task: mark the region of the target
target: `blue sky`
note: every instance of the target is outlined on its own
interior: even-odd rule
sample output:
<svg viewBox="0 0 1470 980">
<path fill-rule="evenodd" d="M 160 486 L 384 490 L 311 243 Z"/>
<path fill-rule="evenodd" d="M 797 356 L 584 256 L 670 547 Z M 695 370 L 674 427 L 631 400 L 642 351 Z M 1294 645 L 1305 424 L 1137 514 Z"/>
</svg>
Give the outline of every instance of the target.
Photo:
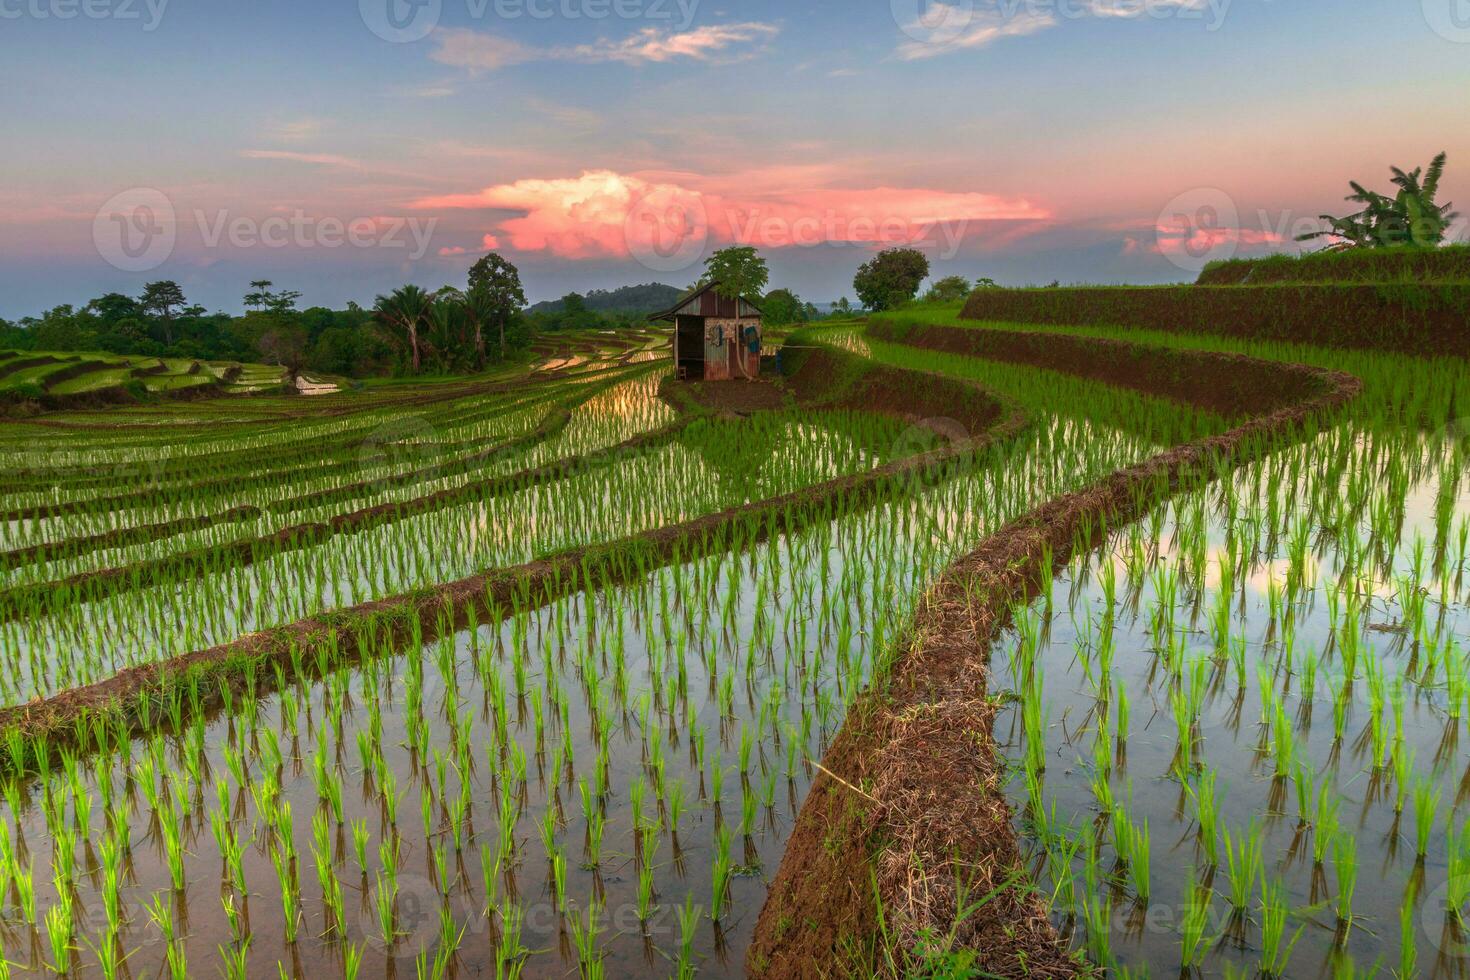
<svg viewBox="0 0 1470 980">
<path fill-rule="evenodd" d="M 8 144 L 0 160 L 0 316 L 13 317 L 170 277 L 207 307 L 236 311 L 249 280 L 268 277 L 322 305 L 362 302 L 403 283 L 458 284 L 477 255 L 492 247 L 518 263 L 533 299 L 639 281 L 691 282 L 708 250 L 734 240 L 756 243 L 770 260 L 774 281 L 818 302 L 849 294 L 853 269 L 882 245 L 911 240 L 930 252 L 935 271 L 1011 282 L 1188 280 L 1204 257 L 1277 250 L 1321 211 L 1339 211 L 1349 177 L 1385 186 L 1388 165 L 1419 166 L 1442 149 L 1452 157 L 1444 195 L 1470 211 L 1470 10 L 1464 0 L 1016 0 L 771 3 L 655 0 L 441 0 L 398 9 L 410 40 L 389 41 L 388 0 L 311 4 L 196 0 L 0 0 L 0 114 Z M 117 234 L 171 228 L 170 243 L 143 262 L 118 261 Z"/>
</svg>

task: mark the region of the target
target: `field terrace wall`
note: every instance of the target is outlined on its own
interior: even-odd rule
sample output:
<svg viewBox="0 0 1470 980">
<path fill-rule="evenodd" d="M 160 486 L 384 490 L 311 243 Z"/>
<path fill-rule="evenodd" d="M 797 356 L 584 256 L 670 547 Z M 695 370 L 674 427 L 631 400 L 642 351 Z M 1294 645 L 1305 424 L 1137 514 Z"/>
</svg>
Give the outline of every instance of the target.
<svg viewBox="0 0 1470 980">
<path fill-rule="evenodd" d="M 992 398 L 975 398 L 976 385 L 941 375 L 925 374 L 874 363 L 832 348 L 797 351 L 789 362 L 789 385 L 804 404 L 844 407 L 895 415 L 912 422 L 941 419 L 958 422 L 966 434 L 982 433 L 996 423 L 1005 406 Z M 916 384 L 916 375 L 923 383 Z"/>
<path fill-rule="evenodd" d="M 1453 246 L 1432 249 L 1410 248 L 1366 249 L 1360 248 L 1330 252 L 1324 251 L 1298 256 L 1280 255 L 1255 259 L 1235 259 L 1209 263 L 1197 279 L 1198 285 L 1236 285 L 1278 283 L 1369 282 L 1470 282 L 1470 246 Z"/>
<path fill-rule="evenodd" d="M 1221 353 L 1208 353 L 1208 383 L 1202 384 L 1200 353 L 1109 339 L 996 328 L 961 327 L 876 321 L 866 328 L 871 337 L 931 350 L 1053 370 L 1176 401 L 1229 418 L 1266 413 L 1298 403 L 1311 395 L 1318 379 L 1314 373 L 1252 357 Z"/>
<path fill-rule="evenodd" d="M 1362 385 L 1350 376 L 1302 366 L 1255 362 L 1250 371 L 1277 391 L 1260 395 L 1288 402 L 1221 435 L 1199 439 L 1112 474 L 1088 488 L 1063 496 L 1008 524 L 955 564 L 921 598 L 911 630 L 895 651 L 889 672 L 854 703 L 811 788 L 762 911 L 746 966 L 753 976 L 775 978 L 906 973 L 925 942 L 951 943 L 976 955 L 974 965 L 985 976 L 1057 977 L 1086 972 L 1060 944 L 1022 866 L 991 733 L 998 708 L 988 687 L 990 644 L 1009 620 L 1013 606 L 1033 597 L 1077 548 L 1092 550 L 1114 529 L 1137 520 L 1163 499 L 1269 450 L 1274 440 L 1304 432 L 1314 420 L 1354 399 Z M 1167 353 L 1194 379 L 1193 391 L 1226 384 L 1246 366 L 1230 355 L 1184 351 Z M 1083 339 L 1102 364 L 1128 355 L 1146 363 L 1166 354 L 1132 345 L 1129 351 Z M 1057 368 L 1072 354 L 1053 357 L 1041 346 L 1034 366 Z M 961 920 L 958 884 L 981 908 Z M 1011 344 L 1008 350 L 1017 364 L 1025 345 Z"/>
<path fill-rule="evenodd" d="M 980 289 L 971 294 L 961 314 L 962 319 L 1067 326 L 1101 325 L 1354 348 L 1377 349 L 1424 356 L 1470 356 L 1470 284 L 1421 285 L 1405 284 L 1299 284 L 1260 286 L 1083 287 L 1032 289 Z"/>
<path fill-rule="evenodd" d="M 11 375 L 15 374 L 33 367 L 64 363 L 64 359 L 53 355 L 37 355 L 16 358 L 0 364 L 0 382 Z"/>
<path fill-rule="evenodd" d="M 49 394 L 58 384 L 109 368 L 113 366 L 106 362 L 82 359 L 68 366 L 46 374 L 41 382 L 42 386 Z"/>
<path fill-rule="evenodd" d="M 228 395 L 227 389 L 216 379 L 208 383 L 144 391 L 125 385 L 110 385 L 76 393 L 58 394 L 49 391 L 50 387 L 96 371 L 100 365 L 94 364 L 81 365 L 76 369 L 64 369 L 45 378 L 45 390 L 40 393 L 0 389 L 0 408 L 10 413 L 24 416 L 38 412 L 60 412 L 153 402 L 189 401 Z"/>
<path fill-rule="evenodd" d="M 126 670 L 101 681 L 0 710 L 0 772 L 33 766 L 35 743 L 92 751 L 97 720 L 120 721 L 139 734 L 170 724 L 162 707 L 170 702 L 187 717 L 195 710 L 215 710 L 224 703 L 221 686 L 258 697 L 274 686 L 275 667 L 294 680 L 299 670 L 313 674 L 350 664 L 387 644 L 427 641 L 475 621 L 483 625 L 515 608 L 534 608 L 582 591 L 593 591 L 641 579 L 650 569 L 695 559 L 728 546 L 735 537 L 746 547 L 782 534 L 795 534 L 945 475 L 1026 427 L 1025 413 L 975 384 L 893 369 L 907 378 L 907 387 L 947 392 L 949 410 L 987 425 L 944 446 L 866 471 L 615 541 L 571 549 L 514 567 L 495 569 L 460 580 L 373 601 L 245 636 L 226 644 Z M 800 404 L 843 405 L 867 372 L 851 355 L 834 350 L 822 352 L 812 371 L 825 361 L 849 380 L 839 392 L 805 390 L 798 379 L 792 389 Z M 198 698 L 182 696 L 185 689 L 197 690 Z"/>
</svg>

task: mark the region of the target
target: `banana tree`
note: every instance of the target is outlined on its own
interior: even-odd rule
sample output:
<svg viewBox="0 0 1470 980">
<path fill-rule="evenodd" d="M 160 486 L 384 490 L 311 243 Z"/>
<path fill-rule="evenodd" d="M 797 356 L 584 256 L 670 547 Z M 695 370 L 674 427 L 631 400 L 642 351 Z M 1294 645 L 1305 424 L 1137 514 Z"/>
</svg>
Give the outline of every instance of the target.
<svg viewBox="0 0 1470 980">
<path fill-rule="evenodd" d="M 1436 247 L 1444 242 L 1451 224 L 1460 216 L 1451 210 L 1452 204 L 1437 204 L 1436 199 L 1448 156 L 1442 152 L 1431 163 L 1427 171 L 1420 167 L 1408 173 L 1396 167 L 1391 168 L 1397 193 L 1391 197 L 1372 191 L 1355 181 L 1349 182 L 1353 193 L 1345 199 L 1364 206 L 1360 212 L 1343 217 L 1321 215 L 1328 228 L 1298 236 L 1298 241 L 1333 239 L 1330 250 L 1408 246 L 1426 248 Z"/>
</svg>

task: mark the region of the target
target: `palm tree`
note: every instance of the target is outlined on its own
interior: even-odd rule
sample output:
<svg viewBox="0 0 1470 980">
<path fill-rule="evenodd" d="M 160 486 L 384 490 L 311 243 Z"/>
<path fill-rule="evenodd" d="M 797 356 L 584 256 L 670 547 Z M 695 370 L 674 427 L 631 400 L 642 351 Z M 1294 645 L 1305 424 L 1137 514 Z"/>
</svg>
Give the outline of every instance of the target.
<svg viewBox="0 0 1470 980">
<path fill-rule="evenodd" d="M 440 290 L 427 311 L 426 323 L 428 328 L 426 344 L 441 369 L 451 370 L 462 362 L 465 347 L 464 336 L 465 311 L 463 297 L 455 290 Z"/>
<path fill-rule="evenodd" d="M 1436 204 L 1436 199 L 1447 160 L 1447 154 L 1443 152 L 1434 158 L 1426 173 L 1423 167 L 1407 172 L 1392 166 L 1393 183 L 1399 190 L 1392 198 L 1367 189 L 1355 181 L 1349 182 L 1353 192 L 1345 200 L 1364 205 L 1362 210 L 1346 217 L 1320 216 L 1330 228 L 1298 236 L 1298 242 L 1324 238 L 1335 239 L 1328 250 L 1406 246 L 1433 248 L 1443 243 L 1450 225 L 1460 215 L 1450 210 L 1452 204 Z"/>
<path fill-rule="evenodd" d="M 269 296 L 269 291 L 273 284 L 271 280 L 255 280 L 250 282 L 251 292 L 246 294 L 244 300 L 245 306 L 260 309 L 264 307 Z"/>
<path fill-rule="evenodd" d="M 378 323 L 387 328 L 395 342 L 405 339 L 411 352 L 412 371 L 419 373 L 421 364 L 419 333 L 433 304 L 433 298 L 419 286 L 407 285 L 386 296 L 378 296 L 375 301 L 374 316 Z"/>
<path fill-rule="evenodd" d="M 493 290 L 485 285 L 481 284 L 473 287 L 463 296 L 465 316 L 472 328 L 477 370 L 483 370 L 485 365 L 485 350 L 484 333 L 486 326 L 497 322 L 499 306 Z M 504 345 L 502 322 L 502 350 Z"/>
</svg>

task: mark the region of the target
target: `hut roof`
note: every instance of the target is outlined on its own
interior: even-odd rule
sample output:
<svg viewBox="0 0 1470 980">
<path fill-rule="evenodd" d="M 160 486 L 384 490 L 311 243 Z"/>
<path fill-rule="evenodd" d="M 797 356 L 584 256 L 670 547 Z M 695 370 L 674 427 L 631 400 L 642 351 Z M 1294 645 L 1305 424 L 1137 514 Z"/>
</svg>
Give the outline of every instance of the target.
<svg viewBox="0 0 1470 980">
<path fill-rule="evenodd" d="M 720 284 L 718 280 L 713 280 L 690 289 L 669 309 L 651 316 L 649 321 L 672 321 L 676 315 L 699 299 L 701 312 L 708 306 L 708 312 L 702 312 L 696 315 L 718 316 L 718 305 L 721 300 L 728 302 L 728 298 L 712 293 Z M 758 315 L 762 313 L 759 304 L 742 294 L 739 300 L 753 309 Z M 710 293 L 710 302 L 701 299 Z"/>
</svg>

